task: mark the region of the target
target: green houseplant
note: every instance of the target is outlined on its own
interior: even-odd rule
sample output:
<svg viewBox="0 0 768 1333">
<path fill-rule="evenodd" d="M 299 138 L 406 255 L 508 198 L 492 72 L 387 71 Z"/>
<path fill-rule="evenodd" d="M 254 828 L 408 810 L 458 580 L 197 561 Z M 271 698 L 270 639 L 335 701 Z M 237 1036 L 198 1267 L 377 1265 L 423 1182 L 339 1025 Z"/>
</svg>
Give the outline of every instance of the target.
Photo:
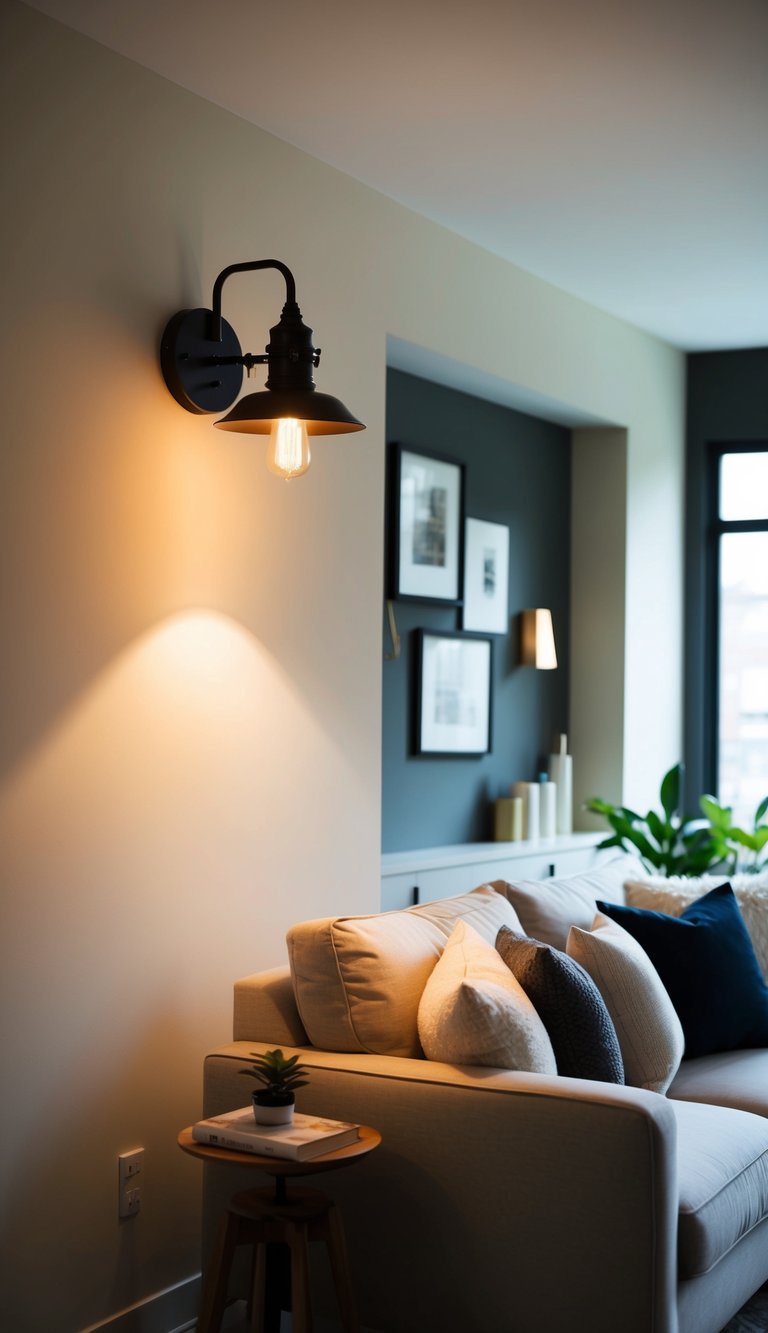
<svg viewBox="0 0 768 1333">
<path fill-rule="evenodd" d="M 680 813 L 684 767 L 679 762 L 665 774 L 660 787 L 661 811 L 651 810 L 642 815 L 624 806 L 618 806 L 596 796 L 588 800 L 584 808 L 605 818 L 614 832 L 598 845 L 602 848 L 618 847 L 637 854 L 647 870 L 666 876 L 698 876 L 717 869 L 731 875 L 737 870 L 756 872 L 768 864 L 768 824 L 763 822 L 768 808 L 768 796 L 757 806 L 751 831 L 746 831 L 732 823 L 732 808 L 723 806 L 712 796 L 704 795 L 699 798 L 701 816 L 691 817 Z M 744 851 L 752 854 L 747 860 Z"/>
<path fill-rule="evenodd" d="M 713 835 L 717 835 L 726 849 L 723 859 L 732 875 L 737 869 L 743 873 L 758 873 L 768 866 L 768 824 L 763 821 L 768 810 L 768 797 L 763 798 L 756 808 L 751 829 L 746 830 L 732 823 L 733 808 L 720 805 L 713 796 L 701 796 L 700 805 L 709 822 Z"/>
<path fill-rule="evenodd" d="M 262 1086 L 253 1091 L 252 1096 L 255 1120 L 263 1124 L 285 1124 L 292 1122 L 294 1110 L 296 1089 L 305 1085 L 309 1081 L 301 1076 L 305 1070 L 299 1063 L 299 1056 L 285 1057 L 281 1049 L 273 1049 L 263 1054 L 252 1052 L 253 1065 L 240 1071 L 242 1075 L 257 1080 Z"/>
<path fill-rule="evenodd" d="M 726 848 L 723 839 L 712 831 L 706 819 L 686 817 L 680 811 L 683 771 L 683 764 L 676 764 L 665 774 L 660 787 L 661 811 L 651 810 L 642 815 L 625 806 L 617 806 L 599 797 L 593 797 L 584 804 L 586 809 L 605 818 L 614 832 L 600 844 L 601 848 L 618 847 L 637 854 L 647 870 L 664 875 L 701 875 L 722 861 Z"/>
</svg>

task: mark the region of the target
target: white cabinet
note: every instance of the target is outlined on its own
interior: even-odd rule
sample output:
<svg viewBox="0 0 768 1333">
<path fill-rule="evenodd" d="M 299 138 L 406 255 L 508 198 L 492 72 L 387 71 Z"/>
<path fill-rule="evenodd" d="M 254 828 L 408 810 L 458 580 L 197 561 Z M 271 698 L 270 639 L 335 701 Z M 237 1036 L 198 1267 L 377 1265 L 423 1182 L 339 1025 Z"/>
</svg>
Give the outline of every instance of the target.
<svg viewBox="0 0 768 1333">
<path fill-rule="evenodd" d="M 604 835 L 599 833 L 576 833 L 536 842 L 500 842 L 454 845 L 437 848 L 382 854 L 381 910 L 391 910 L 467 892 L 482 883 L 497 879 L 515 880 L 532 879 L 536 880 L 579 873 L 593 866 L 602 855 L 596 848 Z"/>
</svg>

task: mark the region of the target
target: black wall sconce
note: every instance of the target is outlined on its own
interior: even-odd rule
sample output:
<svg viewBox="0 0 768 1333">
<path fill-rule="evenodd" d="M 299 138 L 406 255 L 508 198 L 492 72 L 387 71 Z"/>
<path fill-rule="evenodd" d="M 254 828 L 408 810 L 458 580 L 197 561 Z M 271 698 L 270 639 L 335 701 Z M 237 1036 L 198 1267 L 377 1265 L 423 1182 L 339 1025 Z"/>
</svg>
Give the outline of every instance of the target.
<svg viewBox="0 0 768 1333">
<path fill-rule="evenodd" d="M 365 429 L 338 398 L 316 391 L 313 374 L 322 353 L 312 345 L 312 330 L 304 324 L 296 301 L 294 277 L 281 261 L 263 260 L 228 265 L 215 279 L 211 310 L 200 308 L 176 313 L 166 326 L 161 343 L 161 367 L 166 384 L 176 400 L 191 413 L 204 414 L 232 410 L 214 424 L 219 430 L 271 436 L 266 465 L 276 474 L 288 479 L 305 473 L 311 462 L 308 436 L 346 433 Z M 223 284 L 232 273 L 277 268 L 286 281 L 286 301 L 278 324 L 270 329 L 270 340 L 263 355 L 242 352 L 238 337 L 221 313 Z M 266 388 L 235 401 L 242 386 L 243 372 L 263 363 L 268 367 Z"/>
</svg>

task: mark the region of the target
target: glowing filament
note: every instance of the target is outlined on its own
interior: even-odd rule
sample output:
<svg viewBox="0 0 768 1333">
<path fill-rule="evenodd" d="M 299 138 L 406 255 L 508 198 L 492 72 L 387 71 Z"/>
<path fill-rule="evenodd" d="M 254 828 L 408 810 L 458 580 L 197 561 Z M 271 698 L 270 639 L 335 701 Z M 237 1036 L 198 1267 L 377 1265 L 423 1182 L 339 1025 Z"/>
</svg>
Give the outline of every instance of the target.
<svg viewBox="0 0 768 1333">
<path fill-rule="evenodd" d="M 305 473 L 310 465 L 310 452 L 309 441 L 305 422 L 292 418 L 281 418 L 273 423 L 267 457 L 267 466 L 275 474 L 283 477 L 287 480 Z"/>
</svg>

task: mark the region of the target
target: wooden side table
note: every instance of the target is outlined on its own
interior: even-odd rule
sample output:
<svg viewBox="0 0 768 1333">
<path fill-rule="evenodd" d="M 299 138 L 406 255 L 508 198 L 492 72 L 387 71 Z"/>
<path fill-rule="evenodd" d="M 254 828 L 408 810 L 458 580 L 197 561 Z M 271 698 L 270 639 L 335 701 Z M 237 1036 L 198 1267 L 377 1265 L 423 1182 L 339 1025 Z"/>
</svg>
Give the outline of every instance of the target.
<svg viewBox="0 0 768 1333">
<path fill-rule="evenodd" d="M 276 1262 L 277 1246 L 286 1246 L 290 1261 L 290 1297 L 293 1333 L 311 1333 L 311 1307 L 309 1281 L 308 1245 L 311 1240 L 323 1241 L 327 1247 L 344 1333 L 358 1333 L 358 1324 L 341 1220 L 335 1203 L 320 1191 L 305 1189 L 287 1191 L 287 1179 L 346 1167 L 378 1147 L 382 1136 L 369 1126 L 361 1126 L 358 1141 L 304 1162 L 234 1151 L 198 1142 L 192 1136 L 192 1126 L 180 1131 L 178 1144 L 185 1152 L 202 1159 L 256 1168 L 273 1177 L 273 1186 L 240 1191 L 231 1199 L 204 1279 L 197 1333 L 218 1333 L 225 1308 L 230 1269 L 238 1244 L 254 1245 L 254 1275 L 251 1301 L 252 1333 L 278 1333 L 281 1303 Z"/>
</svg>

